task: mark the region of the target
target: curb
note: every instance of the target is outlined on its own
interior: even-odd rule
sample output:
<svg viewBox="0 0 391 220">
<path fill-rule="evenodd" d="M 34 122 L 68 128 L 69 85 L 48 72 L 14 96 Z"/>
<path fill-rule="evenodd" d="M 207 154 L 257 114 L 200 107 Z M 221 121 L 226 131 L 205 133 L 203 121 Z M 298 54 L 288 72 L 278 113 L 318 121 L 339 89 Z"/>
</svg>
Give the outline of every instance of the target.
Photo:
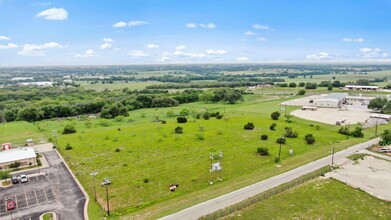
<svg viewBox="0 0 391 220">
<path fill-rule="evenodd" d="M 73 178 L 81 190 L 84 195 L 86 199 L 86 201 L 84 207 L 84 213 L 83 211 L 84 218 L 85 220 L 89 220 L 88 213 L 88 209 L 89 197 L 88 195 L 76 177 L 71 170 L 66 162 L 62 156 L 58 151 L 56 148 L 55 150 L 54 150 L 61 159 L 64 162 L 65 166 L 70 173 Z"/>
</svg>

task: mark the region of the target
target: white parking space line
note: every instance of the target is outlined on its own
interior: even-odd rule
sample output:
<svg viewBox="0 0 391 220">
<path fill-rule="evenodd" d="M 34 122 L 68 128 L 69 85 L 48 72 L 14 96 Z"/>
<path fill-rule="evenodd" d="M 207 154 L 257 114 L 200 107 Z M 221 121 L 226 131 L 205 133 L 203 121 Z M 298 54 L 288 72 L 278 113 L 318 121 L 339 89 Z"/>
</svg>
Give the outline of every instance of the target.
<svg viewBox="0 0 391 220">
<path fill-rule="evenodd" d="M 36 192 L 34 189 L 34 193 L 37 203 L 38 205 L 39 203 Z"/>
<path fill-rule="evenodd" d="M 27 206 L 28 208 L 29 206 L 27 198 L 27 195 L 25 191 L 25 198 Z"/>
<path fill-rule="evenodd" d="M 14 200 L 16 204 L 16 209 L 18 209 L 18 205 L 17 196 L 15 195 L 14 194 L 15 200 Z"/>
<path fill-rule="evenodd" d="M 49 201 L 47 195 L 45 191 L 45 189 L 42 189 L 46 198 L 47 201 Z"/>
</svg>

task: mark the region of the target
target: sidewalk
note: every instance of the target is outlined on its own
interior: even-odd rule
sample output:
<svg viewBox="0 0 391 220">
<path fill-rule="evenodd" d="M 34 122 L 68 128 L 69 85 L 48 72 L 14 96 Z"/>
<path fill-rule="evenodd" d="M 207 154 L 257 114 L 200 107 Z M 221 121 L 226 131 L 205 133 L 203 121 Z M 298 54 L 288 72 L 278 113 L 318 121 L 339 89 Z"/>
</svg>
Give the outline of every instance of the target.
<svg viewBox="0 0 391 220">
<path fill-rule="evenodd" d="M 365 149 L 358 152 L 361 153 L 362 153 L 371 155 L 376 157 L 381 158 L 385 160 L 391 161 L 391 157 L 378 153 L 376 153 Z"/>
</svg>

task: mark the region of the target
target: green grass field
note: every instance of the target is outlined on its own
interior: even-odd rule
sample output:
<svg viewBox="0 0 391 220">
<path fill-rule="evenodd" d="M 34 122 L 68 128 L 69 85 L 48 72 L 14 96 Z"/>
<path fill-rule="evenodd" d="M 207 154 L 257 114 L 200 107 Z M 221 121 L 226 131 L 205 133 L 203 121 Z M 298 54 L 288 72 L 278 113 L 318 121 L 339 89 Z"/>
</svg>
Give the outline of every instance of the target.
<svg viewBox="0 0 391 220">
<path fill-rule="evenodd" d="M 34 124 L 22 121 L 18 121 L 18 122 L 7 123 L 3 124 L 0 125 L 0 143 L 4 143 L 9 142 L 15 145 L 23 146 L 26 142 L 27 139 L 32 139 L 36 142 L 38 142 L 41 138 L 45 138 L 45 135 L 40 133 L 39 129 Z"/>
<path fill-rule="evenodd" d="M 121 81 L 119 82 L 115 82 L 111 84 L 107 83 L 107 84 L 96 83 L 98 84 L 90 84 L 89 82 L 85 81 L 76 81 L 76 83 L 80 84 L 80 86 L 86 89 L 91 89 L 99 91 L 102 91 L 106 89 L 113 90 L 127 88 L 131 90 L 140 90 L 145 89 L 145 87 L 149 85 L 154 85 L 162 83 L 160 82 L 155 81 L 141 82 L 130 82 L 126 83 Z"/>
<path fill-rule="evenodd" d="M 53 129 L 60 132 L 66 124 L 74 124 L 78 133 L 58 136 L 60 151 L 92 199 L 93 191 L 93 181 L 89 173 L 93 171 L 98 171 L 97 179 L 98 183 L 107 176 L 114 182 L 110 185 L 110 200 L 112 219 L 122 215 L 132 218 L 153 219 L 203 201 L 273 176 L 327 155 L 333 147 L 339 150 L 368 139 L 374 132 L 372 128 L 365 131 L 365 138 L 351 138 L 347 141 L 344 136 L 337 133 L 338 127 L 294 118 L 292 123 L 287 123 L 282 115 L 278 121 L 270 119 L 270 113 L 279 110 L 279 102 L 295 97 L 272 95 L 247 95 L 244 102 L 233 105 L 193 103 L 171 108 L 145 109 L 129 112 L 129 117 L 109 120 L 104 119 L 84 120 L 65 120 L 61 121 L 51 120 L 37 122 L 35 126 L 25 122 L 17 122 L 1 125 L 0 129 L 7 130 L 9 136 L 3 135 L 1 140 L 5 140 L 9 137 L 15 137 L 11 140 L 26 139 L 24 133 L 20 133 L 18 128 L 22 125 L 29 126 L 26 130 L 31 130 L 32 135 L 50 137 Z M 175 117 L 167 118 L 167 112 L 172 111 L 177 114 L 183 107 L 196 112 L 208 110 L 212 112 L 218 111 L 224 115 L 223 119 L 210 118 L 209 120 L 196 119 L 189 115 L 187 124 L 177 124 Z M 287 143 L 282 146 L 281 167 L 275 167 L 274 159 L 278 154 L 279 145 L 275 142 L 279 136 L 284 134 L 284 126 L 290 126 L 299 133 L 299 138 L 287 139 Z M 222 162 L 223 172 L 220 176 L 224 181 L 216 181 L 219 175 L 209 173 L 210 164 L 209 153 L 222 150 L 224 155 Z M 92 219 L 102 215 L 102 211 L 94 204 L 90 204 L 89 212 Z M 256 154 L 256 149 L 261 146 L 269 147 L 270 157 L 261 157 Z M 102 207 L 105 203 L 105 190 L 101 187 L 97 187 L 98 202 Z M 317 142 L 313 145 L 307 145 L 303 136 L 308 133 L 314 134 Z M 168 187 L 172 182 L 181 185 L 175 193 L 169 192 Z M 256 128 L 250 131 L 242 129 L 247 122 L 253 122 Z M 184 134 L 174 134 L 173 129 L 179 125 L 184 128 Z M 277 123 L 276 131 L 270 131 L 269 127 L 273 122 Z M 260 140 L 261 134 L 267 134 L 269 139 L 265 141 Z M 168 124 L 153 121 L 157 118 L 166 120 Z M 74 148 L 67 151 L 63 148 L 68 143 Z M 287 151 L 293 148 L 295 156 L 291 157 Z M 389 126 L 379 126 L 379 132 Z M 291 111 L 295 107 L 288 107 L 287 112 Z M 214 181 L 214 185 L 209 185 L 210 180 Z"/>
<path fill-rule="evenodd" d="M 260 202 L 224 218 L 225 219 L 247 219 L 245 220 L 256 219 L 361 219 L 365 220 L 372 219 L 389 219 L 391 215 L 391 203 L 380 200 L 362 191 L 350 187 L 336 180 L 328 179 L 318 179 L 299 186 Z"/>
</svg>

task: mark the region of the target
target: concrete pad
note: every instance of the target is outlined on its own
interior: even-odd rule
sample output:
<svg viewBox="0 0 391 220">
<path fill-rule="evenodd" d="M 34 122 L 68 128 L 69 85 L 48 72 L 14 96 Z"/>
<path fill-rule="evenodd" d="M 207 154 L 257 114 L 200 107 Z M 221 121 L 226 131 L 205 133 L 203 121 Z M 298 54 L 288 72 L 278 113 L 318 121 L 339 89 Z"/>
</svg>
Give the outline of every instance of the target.
<svg viewBox="0 0 391 220">
<path fill-rule="evenodd" d="M 348 163 L 343 164 L 340 168 L 326 174 L 326 177 L 332 177 L 353 187 L 358 188 L 374 196 L 387 201 L 391 201 L 391 163 L 388 161 L 376 158 L 372 156 L 367 156 L 362 160 L 352 161 Z"/>
</svg>

